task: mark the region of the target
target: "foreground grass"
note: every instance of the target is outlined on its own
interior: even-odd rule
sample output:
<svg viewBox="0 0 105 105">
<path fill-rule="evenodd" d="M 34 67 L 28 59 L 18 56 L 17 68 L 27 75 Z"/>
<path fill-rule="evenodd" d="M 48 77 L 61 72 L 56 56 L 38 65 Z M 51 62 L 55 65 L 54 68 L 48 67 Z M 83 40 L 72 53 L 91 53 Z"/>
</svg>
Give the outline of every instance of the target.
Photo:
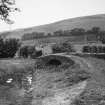
<svg viewBox="0 0 105 105">
<path fill-rule="evenodd" d="M 14 80 L 12 83 L 8 84 L 0 84 L 0 105 L 37 105 L 41 105 L 42 100 L 46 99 L 46 97 L 52 97 L 54 96 L 54 92 L 60 90 L 58 89 L 63 89 L 67 88 L 84 81 L 87 81 L 87 84 L 84 90 L 72 103 L 72 105 L 105 105 L 105 61 L 96 59 L 94 58 L 89 57 L 84 59 L 89 63 L 92 65 L 92 69 L 82 68 L 77 64 L 75 64 L 71 66 L 69 66 L 69 63 L 65 63 L 57 67 L 55 66 L 46 66 L 41 63 L 42 64 L 37 64 L 35 60 L 28 59 L 24 60 L 24 59 L 19 60 L 21 59 L 13 60 L 15 59 L 9 60 L 1 60 L 0 63 L 0 78 L 5 76 L 11 78 L 9 77 L 13 76 Z M 26 79 L 26 76 L 30 75 L 31 73 L 33 77 L 33 79 L 32 86 L 29 86 L 27 81 L 26 80 L 26 85 L 24 79 Z M 33 88 L 32 92 L 28 90 L 31 88 Z M 37 104 L 36 103 L 35 99 L 36 101 L 37 99 Z M 19 78 L 20 76 L 20 80 Z M 1 78 L 0 80 L 1 82 Z"/>
<path fill-rule="evenodd" d="M 88 81 L 88 84 L 85 90 L 72 104 L 73 105 L 105 105 L 105 61 L 100 59 L 89 57 L 84 58 L 86 59 L 86 61 L 90 63 L 93 67 L 91 74 L 92 74 L 90 81 Z"/>
</svg>

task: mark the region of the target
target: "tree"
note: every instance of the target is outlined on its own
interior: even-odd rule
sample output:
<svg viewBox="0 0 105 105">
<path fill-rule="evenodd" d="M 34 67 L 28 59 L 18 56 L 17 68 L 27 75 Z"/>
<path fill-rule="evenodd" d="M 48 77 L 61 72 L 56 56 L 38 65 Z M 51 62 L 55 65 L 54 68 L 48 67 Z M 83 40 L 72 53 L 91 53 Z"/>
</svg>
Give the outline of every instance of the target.
<svg viewBox="0 0 105 105">
<path fill-rule="evenodd" d="M 52 33 L 47 33 L 47 35 L 45 35 L 51 37 L 52 35 Z"/>
<path fill-rule="evenodd" d="M 90 53 L 91 51 L 89 50 L 91 50 L 90 46 L 83 46 L 83 51 L 81 52 L 86 53 Z"/>
<path fill-rule="evenodd" d="M 100 27 L 94 27 L 89 30 L 88 29 L 86 33 L 89 34 L 99 34 L 100 32 Z"/>
<path fill-rule="evenodd" d="M 53 53 L 62 53 L 62 50 L 60 46 L 58 45 L 54 45 L 52 49 L 53 49 Z"/>
<path fill-rule="evenodd" d="M 69 30 L 64 30 L 64 35 L 66 36 L 70 36 L 71 35 L 71 31 Z"/>
<path fill-rule="evenodd" d="M 64 34 L 63 30 L 58 30 L 52 33 L 54 34 L 52 35 L 57 36 L 63 36 Z"/>
<path fill-rule="evenodd" d="M 35 55 L 36 51 L 35 46 L 28 46 L 28 57 L 29 55 L 32 59 L 33 55 L 34 53 Z"/>
<path fill-rule="evenodd" d="M 85 29 L 81 28 L 75 28 L 73 29 L 72 29 L 70 33 L 72 34 L 70 35 L 84 35 L 85 33 Z"/>
<path fill-rule="evenodd" d="M 100 35 L 100 40 L 104 45 L 105 43 L 105 31 L 100 31 L 99 37 Z"/>
<path fill-rule="evenodd" d="M 7 57 L 13 58 L 18 50 L 21 44 L 19 40 L 17 39 L 9 39 L 3 40 L 0 36 L 0 58 L 9 58 Z"/>
<path fill-rule="evenodd" d="M 4 58 L 9 58 L 7 57 L 13 58 L 18 50 L 21 44 L 18 39 L 6 39 L 4 42 L 2 54 L 3 59 Z"/>
<path fill-rule="evenodd" d="M 28 46 L 24 46 L 20 48 L 19 55 L 21 57 L 27 58 L 28 56 Z"/>
<path fill-rule="evenodd" d="M 62 49 L 67 52 L 75 52 L 74 48 L 73 47 L 70 43 L 66 42 L 65 42 L 63 43 L 62 44 Z"/>
<path fill-rule="evenodd" d="M 16 5 L 15 4 L 15 0 L 0 0 L 0 19 L 6 22 L 6 23 L 11 24 L 13 23 L 13 21 L 9 19 L 10 13 L 12 12 L 19 11 L 19 9 L 12 6 Z"/>
<path fill-rule="evenodd" d="M 95 34 L 99 34 L 100 30 L 100 27 L 94 27 L 90 30 Z"/>
<path fill-rule="evenodd" d="M 24 46 L 22 47 L 21 47 L 19 52 L 19 56 L 25 58 L 31 57 L 32 59 L 35 55 L 36 57 L 36 51 L 35 46 Z"/>
<path fill-rule="evenodd" d="M 72 45 L 66 42 L 65 42 L 63 43 L 62 43 L 58 45 L 54 45 L 52 49 L 53 49 L 53 53 L 57 53 L 70 52 L 75 52 L 75 51 Z"/>
<path fill-rule="evenodd" d="M 2 57 L 4 48 L 4 42 L 2 38 L 0 36 L 0 59 Z"/>
</svg>

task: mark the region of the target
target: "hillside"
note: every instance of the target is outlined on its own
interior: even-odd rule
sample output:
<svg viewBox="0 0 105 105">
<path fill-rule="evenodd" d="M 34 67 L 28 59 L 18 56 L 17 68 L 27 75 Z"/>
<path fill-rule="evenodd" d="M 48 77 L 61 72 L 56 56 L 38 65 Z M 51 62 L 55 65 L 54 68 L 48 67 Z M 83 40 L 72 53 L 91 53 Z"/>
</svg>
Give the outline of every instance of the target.
<svg viewBox="0 0 105 105">
<path fill-rule="evenodd" d="M 95 26 L 99 27 L 103 30 L 105 30 L 105 14 L 98 14 L 100 15 L 96 15 L 88 16 L 80 17 L 68 19 L 53 23 L 45 25 L 37 26 L 29 28 L 21 29 L 14 30 L 10 32 L 7 32 L 1 33 L 1 35 L 8 38 L 8 37 L 12 37 L 21 38 L 21 36 L 27 33 L 38 32 L 42 32 L 49 33 L 49 32 L 51 33 L 57 30 L 61 30 L 59 29 L 65 30 L 69 30 L 75 28 L 83 28 L 87 30 L 90 29 Z"/>
</svg>

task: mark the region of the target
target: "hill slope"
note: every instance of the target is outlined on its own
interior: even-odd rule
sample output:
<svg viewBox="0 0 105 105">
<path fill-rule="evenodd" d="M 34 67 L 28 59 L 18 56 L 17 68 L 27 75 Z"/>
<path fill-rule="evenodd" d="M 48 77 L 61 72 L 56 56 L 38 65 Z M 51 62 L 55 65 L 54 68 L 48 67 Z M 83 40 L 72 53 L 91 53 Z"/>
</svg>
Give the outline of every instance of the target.
<svg viewBox="0 0 105 105">
<path fill-rule="evenodd" d="M 59 29 L 65 30 L 69 30 L 75 28 L 83 28 L 87 30 L 90 29 L 95 26 L 99 27 L 103 30 L 105 30 L 105 14 L 99 14 L 101 15 L 96 15 L 88 16 L 80 17 L 69 19 L 64 20 L 57 22 L 45 25 L 38 26 L 24 29 L 20 29 L 9 32 L 1 33 L 1 35 L 3 35 L 5 37 L 15 37 L 22 38 L 20 37 L 26 33 L 39 32 L 44 32 L 46 33 L 51 32 L 51 33 L 57 30 L 61 30 Z"/>
</svg>

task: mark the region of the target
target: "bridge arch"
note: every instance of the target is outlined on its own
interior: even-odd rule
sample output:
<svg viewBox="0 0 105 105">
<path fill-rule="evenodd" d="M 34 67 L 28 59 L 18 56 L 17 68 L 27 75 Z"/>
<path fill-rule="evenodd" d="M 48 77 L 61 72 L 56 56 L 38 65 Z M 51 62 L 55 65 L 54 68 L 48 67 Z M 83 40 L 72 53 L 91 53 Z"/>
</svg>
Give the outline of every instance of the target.
<svg viewBox="0 0 105 105">
<path fill-rule="evenodd" d="M 62 55 L 58 55 L 52 54 L 53 55 L 49 55 L 41 57 L 38 58 L 37 61 L 38 62 L 41 64 L 43 64 L 45 66 L 59 66 L 65 64 L 69 64 L 67 65 L 71 66 L 75 64 L 75 61 L 70 58 L 67 57 Z"/>
</svg>

